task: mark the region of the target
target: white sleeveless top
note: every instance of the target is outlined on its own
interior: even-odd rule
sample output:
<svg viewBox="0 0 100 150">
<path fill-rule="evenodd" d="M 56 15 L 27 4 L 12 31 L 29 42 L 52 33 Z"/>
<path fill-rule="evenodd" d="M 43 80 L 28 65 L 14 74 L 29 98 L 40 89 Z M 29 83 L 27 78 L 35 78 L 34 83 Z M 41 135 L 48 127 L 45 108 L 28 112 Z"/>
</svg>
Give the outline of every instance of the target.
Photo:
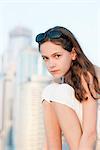
<svg viewBox="0 0 100 150">
<path fill-rule="evenodd" d="M 60 83 L 55 83 L 55 82 L 50 84 L 45 88 L 44 89 L 42 93 L 42 101 L 45 100 L 49 102 L 50 103 L 52 101 L 67 105 L 69 107 L 73 109 L 76 113 L 80 121 L 80 122 L 82 126 L 82 105 L 75 97 L 74 93 L 74 89 L 69 85 L 65 83 L 59 84 Z"/>
</svg>

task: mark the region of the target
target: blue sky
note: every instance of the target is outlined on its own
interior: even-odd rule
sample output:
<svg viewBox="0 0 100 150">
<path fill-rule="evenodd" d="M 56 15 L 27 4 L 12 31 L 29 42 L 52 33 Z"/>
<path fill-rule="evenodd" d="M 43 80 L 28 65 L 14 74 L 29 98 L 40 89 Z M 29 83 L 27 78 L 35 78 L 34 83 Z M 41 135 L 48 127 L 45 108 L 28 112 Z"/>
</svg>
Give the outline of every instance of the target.
<svg viewBox="0 0 100 150">
<path fill-rule="evenodd" d="M 72 31 L 75 34 L 79 41 L 86 54 L 91 60 L 94 63 L 100 66 L 99 53 L 99 45 L 100 31 L 99 26 L 100 28 L 100 13 L 99 6 L 96 0 L 67 0 L 52 0 L 48 1 L 38 0 L 37 1 L 33 0 L 19 0 L 21 1 L 17 0 L 10 1 L 0 0 L 0 44 L 0 54 L 2 54 L 7 49 L 9 41 L 9 32 L 18 26 L 26 27 L 32 30 L 33 34 L 33 47 L 36 47 L 37 45 L 34 39 L 35 39 L 36 34 L 43 32 L 49 28 L 54 26 L 59 25 L 66 27 Z"/>
</svg>

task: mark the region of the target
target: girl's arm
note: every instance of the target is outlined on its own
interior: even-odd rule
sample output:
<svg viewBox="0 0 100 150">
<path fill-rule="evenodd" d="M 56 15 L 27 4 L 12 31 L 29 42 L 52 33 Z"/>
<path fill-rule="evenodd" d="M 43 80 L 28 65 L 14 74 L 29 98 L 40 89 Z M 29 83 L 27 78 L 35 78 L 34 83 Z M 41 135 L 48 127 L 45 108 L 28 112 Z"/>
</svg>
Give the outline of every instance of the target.
<svg viewBox="0 0 100 150">
<path fill-rule="evenodd" d="M 95 146 L 96 136 L 96 102 L 90 97 L 88 101 L 83 102 L 83 133 L 80 140 L 79 150 L 93 150 L 94 144 Z"/>
<path fill-rule="evenodd" d="M 96 102 L 91 95 L 88 89 L 87 84 L 84 79 L 83 77 L 82 79 L 83 85 L 87 92 L 88 99 L 87 101 L 83 101 L 82 103 L 83 107 L 83 133 L 80 140 L 79 150 L 93 150 L 95 145 L 96 139 L 96 113 L 97 115 L 96 108 Z"/>
<path fill-rule="evenodd" d="M 43 148 L 43 150 L 49 150 L 48 147 L 46 137 L 45 138 Z"/>
</svg>

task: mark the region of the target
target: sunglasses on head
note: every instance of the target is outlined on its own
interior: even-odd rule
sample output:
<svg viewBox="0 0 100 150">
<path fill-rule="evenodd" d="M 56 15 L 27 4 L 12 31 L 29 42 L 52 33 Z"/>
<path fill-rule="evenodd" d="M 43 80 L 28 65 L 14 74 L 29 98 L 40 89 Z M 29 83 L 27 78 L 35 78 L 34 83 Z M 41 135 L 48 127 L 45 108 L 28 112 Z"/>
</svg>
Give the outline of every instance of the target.
<svg viewBox="0 0 100 150">
<path fill-rule="evenodd" d="M 62 38 L 60 37 L 66 38 L 66 37 L 63 33 L 59 31 L 56 31 L 52 30 L 54 31 L 44 32 L 46 33 L 41 33 L 36 36 L 36 42 L 40 44 L 41 43 L 45 40 L 45 38 L 51 39 L 55 39 Z"/>
<path fill-rule="evenodd" d="M 65 45 L 64 49 L 70 52 L 72 51 L 73 45 L 72 43 L 67 36 L 62 33 L 61 31 L 56 30 L 52 30 L 44 33 L 41 33 L 36 36 L 36 41 L 38 44 L 42 44 L 45 40 L 46 38 L 51 39 L 55 39 L 64 38 L 62 39 L 66 40 L 66 47 Z"/>
</svg>

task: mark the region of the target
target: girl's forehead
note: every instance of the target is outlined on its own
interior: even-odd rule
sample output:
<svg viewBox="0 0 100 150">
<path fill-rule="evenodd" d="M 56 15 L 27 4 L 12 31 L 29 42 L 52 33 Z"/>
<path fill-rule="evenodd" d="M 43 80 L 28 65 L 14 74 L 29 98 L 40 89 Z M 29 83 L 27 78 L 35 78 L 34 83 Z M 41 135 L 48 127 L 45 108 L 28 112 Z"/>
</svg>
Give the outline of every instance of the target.
<svg viewBox="0 0 100 150">
<path fill-rule="evenodd" d="M 64 52 L 66 50 L 64 49 L 63 49 L 61 45 L 58 45 L 50 41 L 46 41 L 48 42 L 43 42 L 45 43 L 41 44 L 40 48 L 40 52 L 43 53 L 51 53 Z"/>
</svg>

